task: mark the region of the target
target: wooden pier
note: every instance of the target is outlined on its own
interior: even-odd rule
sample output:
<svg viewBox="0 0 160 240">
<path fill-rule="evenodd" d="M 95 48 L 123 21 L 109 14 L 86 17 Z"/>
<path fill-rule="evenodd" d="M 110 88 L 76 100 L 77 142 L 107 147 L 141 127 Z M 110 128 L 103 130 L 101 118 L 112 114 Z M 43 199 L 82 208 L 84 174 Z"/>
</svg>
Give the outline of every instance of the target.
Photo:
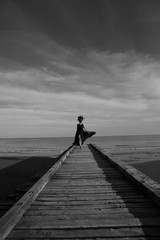
<svg viewBox="0 0 160 240">
<path fill-rule="evenodd" d="M 52 239 L 103 239 L 126 240 L 156 240 L 160 239 L 160 185 L 145 176 L 133 168 L 126 165 L 120 162 L 115 161 L 105 154 L 102 150 L 95 146 L 89 145 L 82 148 L 76 147 L 70 148 L 48 172 L 0 219 L 0 240 L 7 239 L 14 240 L 23 239 L 43 239 L 47 240 Z"/>
</svg>

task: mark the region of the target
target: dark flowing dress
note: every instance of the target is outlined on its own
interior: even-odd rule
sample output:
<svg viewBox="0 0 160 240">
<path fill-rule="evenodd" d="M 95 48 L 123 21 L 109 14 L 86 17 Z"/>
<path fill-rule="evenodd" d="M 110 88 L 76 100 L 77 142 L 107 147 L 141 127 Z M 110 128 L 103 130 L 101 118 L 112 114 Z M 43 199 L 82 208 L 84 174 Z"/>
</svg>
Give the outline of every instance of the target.
<svg viewBox="0 0 160 240">
<path fill-rule="evenodd" d="M 84 142 L 87 138 L 91 137 L 97 133 L 93 131 L 84 131 L 84 125 L 82 124 L 77 124 L 77 130 L 75 135 L 75 139 L 74 140 L 73 145 L 75 145 L 79 146 L 84 143 Z"/>
</svg>

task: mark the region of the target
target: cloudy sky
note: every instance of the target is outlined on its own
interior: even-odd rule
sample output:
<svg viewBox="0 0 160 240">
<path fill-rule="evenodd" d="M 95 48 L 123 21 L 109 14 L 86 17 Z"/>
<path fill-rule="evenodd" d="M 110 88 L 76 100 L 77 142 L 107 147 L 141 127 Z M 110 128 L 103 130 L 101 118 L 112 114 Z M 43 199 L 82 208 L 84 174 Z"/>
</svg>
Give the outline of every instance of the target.
<svg viewBox="0 0 160 240">
<path fill-rule="evenodd" d="M 160 0 L 26 0 L 0 0 L 0 137 L 41 137 L 74 136 L 77 116 L 81 114 L 85 116 L 85 125 L 88 130 L 95 130 L 99 136 L 105 135 L 151 134 L 160 133 L 160 115 Z"/>
</svg>

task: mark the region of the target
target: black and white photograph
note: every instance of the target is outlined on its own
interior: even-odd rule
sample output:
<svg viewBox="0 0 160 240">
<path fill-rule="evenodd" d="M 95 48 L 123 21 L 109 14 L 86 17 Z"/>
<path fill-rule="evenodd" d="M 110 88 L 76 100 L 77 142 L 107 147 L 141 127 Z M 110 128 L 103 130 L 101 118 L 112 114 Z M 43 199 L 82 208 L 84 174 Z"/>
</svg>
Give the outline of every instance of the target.
<svg viewBox="0 0 160 240">
<path fill-rule="evenodd" d="M 160 240 L 160 0 L 0 0 L 0 240 L 93 240 Z"/>
</svg>

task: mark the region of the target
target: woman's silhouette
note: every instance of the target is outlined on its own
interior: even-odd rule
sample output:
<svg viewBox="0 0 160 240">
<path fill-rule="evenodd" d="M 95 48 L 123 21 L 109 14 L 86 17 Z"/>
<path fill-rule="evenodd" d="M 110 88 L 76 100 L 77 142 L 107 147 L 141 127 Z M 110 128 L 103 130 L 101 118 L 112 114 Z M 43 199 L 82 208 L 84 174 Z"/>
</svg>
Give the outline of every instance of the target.
<svg viewBox="0 0 160 240">
<path fill-rule="evenodd" d="M 83 116 L 78 116 L 78 119 L 76 119 L 80 122 L 77 125 L 77 130 L 75 135 L 75 139 L 74 140 L 73 145 L 76 145 L 81 147 L 85 140 L 90 137 L 96 134 L 96 132 L 91 131 L 87 131 L 84 126 L 82 122 L 83 122 L 84 118 Z"/>
</svg>

